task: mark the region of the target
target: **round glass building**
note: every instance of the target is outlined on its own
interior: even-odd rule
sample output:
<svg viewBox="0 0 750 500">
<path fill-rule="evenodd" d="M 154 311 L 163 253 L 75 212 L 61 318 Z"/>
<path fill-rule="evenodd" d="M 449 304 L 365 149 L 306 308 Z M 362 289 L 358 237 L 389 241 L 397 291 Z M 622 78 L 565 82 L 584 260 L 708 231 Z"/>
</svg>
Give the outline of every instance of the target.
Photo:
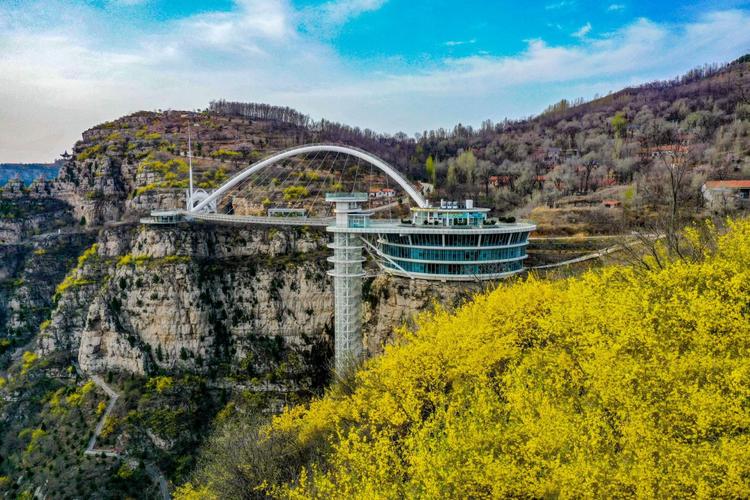
<svg viewBox="0 0 750 500">
<path fill-rule="evenodd" d="M 439 207 L 411 208 L 411 219 L 396 221 L 370 220 L 370 213 L 365 211 L 349 211 L 345 224 L 329 227 L 329 231 L 353 234 L 360 233 L 366 249 L 375 256 L 384 270 L 392 274 L 412 278 L 440 280 L 471 281 L 503 278 L 522 271 L 530 232 L 536 227 L 528 223 L 503 223 L 487 219 L 489 209 L 473 207 L 471 199 L 462 204 L 442 201 Z"/>
</svg>

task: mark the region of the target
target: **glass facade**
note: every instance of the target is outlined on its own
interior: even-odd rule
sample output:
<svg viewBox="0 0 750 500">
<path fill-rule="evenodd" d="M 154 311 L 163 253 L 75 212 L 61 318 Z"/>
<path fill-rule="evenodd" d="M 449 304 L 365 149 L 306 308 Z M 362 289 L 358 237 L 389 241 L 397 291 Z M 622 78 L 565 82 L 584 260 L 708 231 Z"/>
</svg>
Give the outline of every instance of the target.
<svg viewBox="0 0 750 500">
<path fill-rule="evenodd" d="M 522 230 L 515 232 L 486 230 L 486 232 L 467 234 L 446 234 L 437 230 L 433 232 L 407 234 L 379 234 L 378 247 L 385 267 L 396 272 L 404 272 L 415 275 L 429 275 L 433 278 L 444 276 L 453 279 L 464 277 L 470 279 L 522 271 L 528 242 L 529 231 Z"/>
<path fill-rule="evenodd" d="M 522 260 L 503 263 L 471 264 L 449 264 L 421 263 L 398 261 L 398 265 L 406 272 L 417 274 L 444 275 L 454 277 L 464 276 L 468 277 L 516 272 L 521 271 L 523 267 Z M 396 271 L 400 271 L 400 269 L 390 262 L 386 261 L 384 263 L 385 267 Z"/>
<path fill-rule="evenodd" d="M 381 240 L 385 243 L 389 243 L 400 245 L 419 247 L 497 247 L 512 245 L 524 244 L 528 242 L 529 231 L 518 231 L 520 232 L 508 233 L 460 234 L 413 234 L 409 235 L 387 234 L 381 235 Z"/>
<path fill-rule="evenodd" d="M 353 214 L 348 216 L 349 227 L 356 228 L 362 228 L 369 227 L 369 215 L 355 215 Z"/>
<path fill-rule="evenodd" d="M 461 262 L 464 261 L 470 262 L 487 261 L 506 260 L 519 258 L 525 256 L 526 252 L 525 247 L 521 246 L 488 249 L 484 250 L 479 248 L 470 250 L 442 249 L 427 249 L 416 247 L 407 247 L 384 244 L 380 247 L 384 254 L 397 259 Z"/>
</svg>

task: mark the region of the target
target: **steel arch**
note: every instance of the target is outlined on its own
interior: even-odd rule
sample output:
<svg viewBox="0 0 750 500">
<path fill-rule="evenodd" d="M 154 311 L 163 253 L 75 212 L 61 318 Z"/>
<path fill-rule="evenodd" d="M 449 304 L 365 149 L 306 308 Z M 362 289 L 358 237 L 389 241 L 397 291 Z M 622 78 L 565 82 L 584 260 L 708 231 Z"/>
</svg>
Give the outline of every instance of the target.
<svg viewBox="0 0 750 500">
<path fill-rule="evenodd" d="M 199 212 L 210 203 L 219 199 L 225 193 L 254 173 L 278 161 L 298 155 L 317 152 L 333 152 L 347 154 L 363 160 L 378 168 L 391 178 L 404 189 L 419 207 L 425 208 L 430 205 L 421 194 L 395 169 L 380 158 L 358 148 L 329 144 L 313 144 L 291 148 L 275 154 L 263 160 L 256 162 L 238 173 L 190 210 L 191 213 Z"/>
</svg>

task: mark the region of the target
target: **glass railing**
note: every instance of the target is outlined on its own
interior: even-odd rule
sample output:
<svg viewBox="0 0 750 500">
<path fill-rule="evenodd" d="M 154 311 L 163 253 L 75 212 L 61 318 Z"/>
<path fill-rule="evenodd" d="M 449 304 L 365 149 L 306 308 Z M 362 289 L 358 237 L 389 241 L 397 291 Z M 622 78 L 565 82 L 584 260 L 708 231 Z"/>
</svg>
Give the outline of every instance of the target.
<svg viewBox="0 0 750 500">
<path fill-rule="evenodd" d="M 361 192 L 335 192 L 331 193 L 326 193 L 326 200 L 347 199 L 362 199 L 366 200 L 370 198 L 367 193 Z"/>
</svg>

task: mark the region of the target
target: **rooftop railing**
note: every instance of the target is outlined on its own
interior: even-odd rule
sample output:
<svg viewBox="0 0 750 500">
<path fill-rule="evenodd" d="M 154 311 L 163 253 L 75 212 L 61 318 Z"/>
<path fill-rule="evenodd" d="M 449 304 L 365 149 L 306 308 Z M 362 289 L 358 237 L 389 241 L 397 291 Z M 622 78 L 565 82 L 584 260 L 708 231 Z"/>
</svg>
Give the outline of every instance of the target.
<svg viewBox="0 0 750 500">
<path fill-rule="evenodd" d="M 366 201 L 369 199 L 369 195 L 367 193 L 359 192 L 340 192 L 338 193 L 326 193 L 325 197 L 327 201 L 340 200 L 348 200 L 352 199 L 358 201 Z"/>
</svg>

